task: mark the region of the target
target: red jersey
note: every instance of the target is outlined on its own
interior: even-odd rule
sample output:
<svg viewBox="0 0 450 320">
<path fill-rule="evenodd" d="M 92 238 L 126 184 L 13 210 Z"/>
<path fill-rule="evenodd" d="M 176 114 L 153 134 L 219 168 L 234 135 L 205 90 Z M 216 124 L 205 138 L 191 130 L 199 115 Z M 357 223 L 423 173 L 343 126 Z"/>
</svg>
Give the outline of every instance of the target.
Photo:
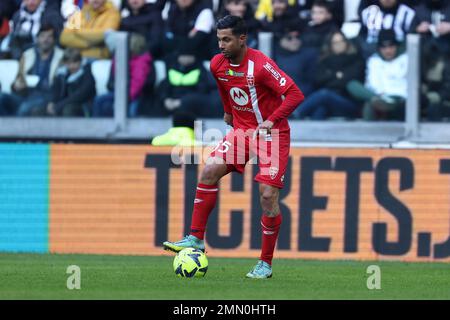
<svg viewBox="0 0 450 320">
<path fill-rule="evenodd" d="M 211 59 L 210 67 L 211 71 L 217 82 L 225 112 L 233 115 L 233 127 L 236 129 L 254 129 L 265 120 L 269 120 L 275 123 L 273 129 L 279 129 L 281 132 L 290 130 L 286 114 L 290 114 L 293 110 L 278 110 L 283 102 L 282 96 L 288 91 L 291 86 L 295 86 L 294 81 L 281 70 L 279 68 L 274 61 L 258 50 L 247 48 L 246 54 L 240 65 L 234 65 L 222 54 L 218 54 Z"/>
</svg>

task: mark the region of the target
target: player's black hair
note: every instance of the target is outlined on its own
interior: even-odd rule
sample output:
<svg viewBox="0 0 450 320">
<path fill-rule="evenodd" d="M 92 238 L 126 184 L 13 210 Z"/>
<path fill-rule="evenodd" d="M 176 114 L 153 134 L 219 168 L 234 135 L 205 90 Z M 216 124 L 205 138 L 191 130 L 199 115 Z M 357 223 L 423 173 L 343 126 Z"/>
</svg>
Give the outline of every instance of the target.
<svg viewBox="0 0 450 320">
<path fill-rule="evenodd" d="M 218 30 L 227 29 L 232 29 L 232 34 L 238 36 L 243 35 L 247 35 L 247 30 L 248 32 L 247 26 L 244 19 L 240 17 L 236 16 L 228 15 L 218 20 L 216 27 Z"/>
</svg>

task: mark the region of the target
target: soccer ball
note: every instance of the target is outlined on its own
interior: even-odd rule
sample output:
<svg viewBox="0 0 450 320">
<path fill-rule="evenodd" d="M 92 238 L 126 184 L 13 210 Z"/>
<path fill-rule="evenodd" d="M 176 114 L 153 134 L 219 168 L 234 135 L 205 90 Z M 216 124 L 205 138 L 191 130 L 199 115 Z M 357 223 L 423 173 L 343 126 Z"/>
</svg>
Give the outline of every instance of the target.
<svg viewBox="0 0 450 320">
<path fill-rule="evenodd" d="M 197 277 L 204 277 L 207 271 L 208 267 L 208 261 L 206 256 L 201 250 L 192 248 L 187 248 L 180 251 L 175 257 L 173 262 L 173 266 L 175 273 L 178 277 L 184 277 L 188 278 Z"/>
</svg>

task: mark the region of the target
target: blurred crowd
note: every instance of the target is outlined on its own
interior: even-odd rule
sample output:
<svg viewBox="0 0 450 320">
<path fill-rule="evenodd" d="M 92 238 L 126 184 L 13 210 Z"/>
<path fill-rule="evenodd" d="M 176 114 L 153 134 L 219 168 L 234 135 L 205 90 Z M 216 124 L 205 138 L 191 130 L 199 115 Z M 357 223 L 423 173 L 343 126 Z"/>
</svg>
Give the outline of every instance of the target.
<svg viewBox="0 0 450 320">
<path fill-rule="evenodd" d="M 129 32 L 129 60 L 128 117 L 167 117 L 183 114 L 198 117 L 221 118 L 223 112 L 216 85 L 205 63 L 218 52 L 215 30 L 216 21 L 227 14 L 238 15 L 246 20 L 248 28 L 248 46 L 259 48 L 258 37 L 259 32 L 272 32 L 272 57 L 283 70 L 291 76 L 307 97 L 291 118 L 321 120 L 332 118 L 375 120 L 404 120 L 408 85 L 408 59 L 405 42 L 408 33 L 421 34 L 421 117 L 429 121 L 441 121 L 450 119 L 450 0 L 359 0 L 357 21 L 350 21 L 346 16 L 347 1 L 341 0 L 48 0 L 0 0 L 0 60 L 12 59 L 19 61 L 19 71 L 9 90 L 0 89 L 0 116 L 51 116 L 112 117 L 114 109 L 114 54 L 117 31 Z M 112 59 L 107 92 L 97 96 L 95 79 L 91 66 L 97 60 Z M 155 85 L 157 60 L 165 62 L 166 70 L 163 81 Z M 348 34 L 346 24 L 358 29 L 354 37 Z"/>
</svg>

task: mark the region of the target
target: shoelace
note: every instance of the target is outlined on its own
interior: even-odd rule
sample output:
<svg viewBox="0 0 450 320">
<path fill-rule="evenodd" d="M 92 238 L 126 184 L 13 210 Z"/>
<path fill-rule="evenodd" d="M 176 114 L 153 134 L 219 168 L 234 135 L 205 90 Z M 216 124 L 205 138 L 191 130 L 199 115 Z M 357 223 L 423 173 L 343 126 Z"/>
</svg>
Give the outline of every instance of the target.
<svg viewBox="0 0 450 320">
<path fill-rule="evenodd" d="M 186 235 L 183 240 L 189 241 L 192 242 L 197 243 L 199 242 L 194 239 L 196 238 L 192 239 L 194 238 L 190 238 L 190 235 Z"/>
<path fill-rule="evenodd" d="M 263 262 L 262 261 L 258 262 L 258 263 L 255 268 L 255 272 L 261 270 L 259 269 L 263 269 Z"/>
</svg>

